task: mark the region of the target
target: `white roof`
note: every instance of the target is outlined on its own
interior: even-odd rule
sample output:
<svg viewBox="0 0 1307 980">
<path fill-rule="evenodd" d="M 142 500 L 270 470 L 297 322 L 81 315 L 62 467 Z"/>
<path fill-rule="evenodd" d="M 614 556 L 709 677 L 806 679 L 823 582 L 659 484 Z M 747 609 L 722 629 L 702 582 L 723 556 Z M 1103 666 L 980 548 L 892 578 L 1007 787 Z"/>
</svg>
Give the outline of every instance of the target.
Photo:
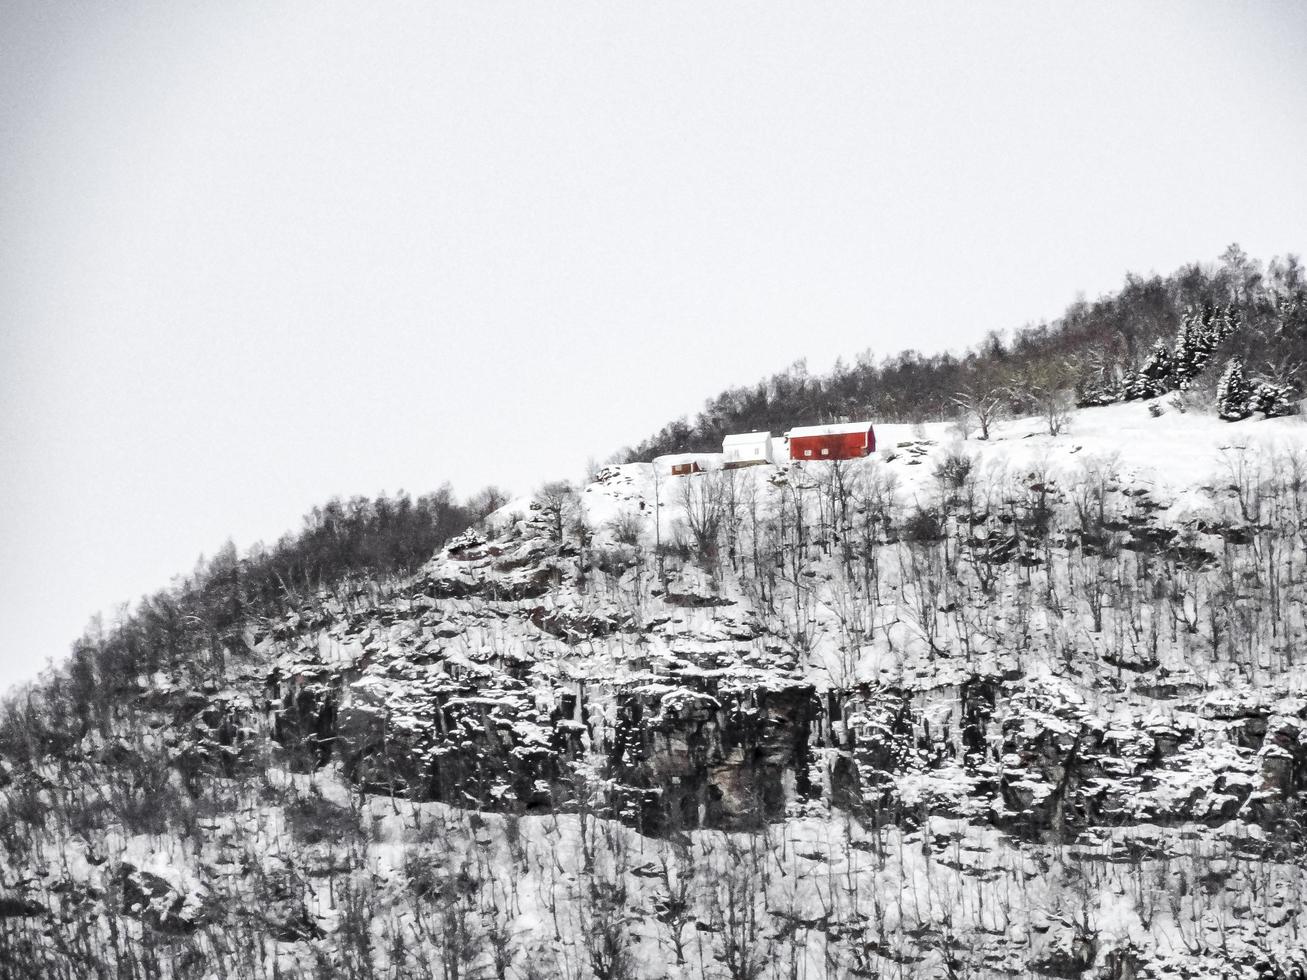
<svg viewBox="0 0 1307 980">
<path fill-rule="evenodd" d="M 738 444 L 750 444 L 765 441 L 771 437 L 770 431 L 761 431 L 755 432 L 726 435 L 723 441 L 723 445 Z"/>
<path fill-rule="evenodd" d="M 796 427 L 785 434 L 787 438 L 852 434 L 865 434 L 872 429 L 872 422 L 854 422 L 852 423 L 840 423 L 825 425 Z"/>
</svg>

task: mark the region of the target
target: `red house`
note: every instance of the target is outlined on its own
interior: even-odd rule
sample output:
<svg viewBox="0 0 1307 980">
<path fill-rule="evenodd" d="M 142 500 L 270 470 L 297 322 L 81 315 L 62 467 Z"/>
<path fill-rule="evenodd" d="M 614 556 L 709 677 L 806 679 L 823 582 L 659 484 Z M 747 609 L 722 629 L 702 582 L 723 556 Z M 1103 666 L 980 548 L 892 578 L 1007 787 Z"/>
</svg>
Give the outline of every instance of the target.
<svg viewBox="0 0 1307 980">
<path fill-rule="evenodd" d="M 817 426 L 798 427 L 786 433 L 790 460 L 844 460 L 864 457 L 875 451 L 876 444 L 873 426 L 867 422 L 859 422 Z"/>
<path fill-rule="evenodd" d="M 653 461 L 655 468 L 673 476 L 687 476 L 721 468 L 721 455 L 710 453 L 683 453 L 658 456 Z"/>
</svg>

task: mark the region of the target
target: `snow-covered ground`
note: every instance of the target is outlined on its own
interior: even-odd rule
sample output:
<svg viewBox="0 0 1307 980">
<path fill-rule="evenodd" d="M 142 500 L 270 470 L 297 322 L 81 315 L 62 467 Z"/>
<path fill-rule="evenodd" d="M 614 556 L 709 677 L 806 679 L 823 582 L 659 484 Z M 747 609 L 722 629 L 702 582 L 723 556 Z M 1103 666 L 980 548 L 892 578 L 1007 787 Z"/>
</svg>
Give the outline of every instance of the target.
<svg viewBox="0 0 1307 980">
<path fill-rule="evenodd" d="M 1225 422 L 1204 411 L 1179 411 L 1165 398 L 1070 411 L 1058 436 L 1050 435 L 1044 417 L 1028 417 L 1002 421 L 995 426 L 988 440 L 963 439 L 955 423 L 876 424 L 877 451 L 866 460 L 843 463 L 853 474 L 878 466 L 893 476 L 904 499 L 929 499 L 935 487 L 934 464 L 947 454 L 964 453 L 988 476 L 1040 474 L 1064 484 L 1075 484 L 1089 467 L 1106 467 L 1117 473 L 1124 486 L 1146 488 L 1171 509 L 1170 517 L 1182 519 L 1189 510 L 1211 508 L 1213 487 L 1226 483 L 1244 458 L 1267 461 L 1307 450 L 1307 415 Z M 651 464 L 628 464 L 612 468 L 619 474 L 585 488 L 584 504 L 587 521 L 597 531 L 634 509 L 644 517 L 652 511 L 639 511 L 639 502 L 661 501 L 662 539 L 670 541 L 684 479 Z M 782 459 L 778 465 L 747 467 L 731 471 L 736 481 L 766 482 L 794 465 Z M 528 513 L 532 497 L 524 494 L 492 516 L 492 522 Z M 831 463 L 804 461 L 799 468 L 818 479 Z M 1154 418 L 1149 406 L 1156 406 L 1164 413 Z"/>
</svg>

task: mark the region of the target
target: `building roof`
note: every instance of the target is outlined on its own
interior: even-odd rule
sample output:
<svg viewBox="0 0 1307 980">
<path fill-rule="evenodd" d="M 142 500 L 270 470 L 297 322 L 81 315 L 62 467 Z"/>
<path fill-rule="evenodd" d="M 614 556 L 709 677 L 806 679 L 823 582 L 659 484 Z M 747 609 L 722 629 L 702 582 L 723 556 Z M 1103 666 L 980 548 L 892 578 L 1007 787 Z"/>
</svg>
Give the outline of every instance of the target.
<svg viewBox="0 0 1307 980">
<path fill-rule="evenodd" d="M 787 438 L 804 437 L 814 437 L 853 434 L 865 434 L 872 430 L 872 424 L 868 422 L 855 422 L 851 423 L 840 423 L 825 425 L 796 427 L 790 430 L 785 434 Z"/>
<path fill-rule="evenodd" d="M 765 441 L 771 437 L 770 431 L 760 431 L 757 432 L 730 434 L 724 436 L 723 445 L 734 444 L 750 444 Z"/>
</svg>

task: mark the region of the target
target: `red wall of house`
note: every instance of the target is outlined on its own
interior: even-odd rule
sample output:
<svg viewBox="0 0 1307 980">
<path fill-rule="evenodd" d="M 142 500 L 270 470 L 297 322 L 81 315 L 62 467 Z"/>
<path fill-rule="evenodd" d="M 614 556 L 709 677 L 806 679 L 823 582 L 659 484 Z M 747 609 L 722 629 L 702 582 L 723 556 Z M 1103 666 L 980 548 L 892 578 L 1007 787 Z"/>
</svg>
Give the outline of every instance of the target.
<svg viewBox="0 0 1307 980">
<path fill-rule="evenodd" d="M 790 455 L 791 460 L 832 460 L 860 458 L 868 455 L 875 450 L 874 431 L 870 429 L 864 433 L 849 433 L 834 435 L 792 437 L 789 441 Z M 823 456 L 822 449 L 830 450 Z M 810 450 L 812 455 L 805 455 Z"/>
</svg>

